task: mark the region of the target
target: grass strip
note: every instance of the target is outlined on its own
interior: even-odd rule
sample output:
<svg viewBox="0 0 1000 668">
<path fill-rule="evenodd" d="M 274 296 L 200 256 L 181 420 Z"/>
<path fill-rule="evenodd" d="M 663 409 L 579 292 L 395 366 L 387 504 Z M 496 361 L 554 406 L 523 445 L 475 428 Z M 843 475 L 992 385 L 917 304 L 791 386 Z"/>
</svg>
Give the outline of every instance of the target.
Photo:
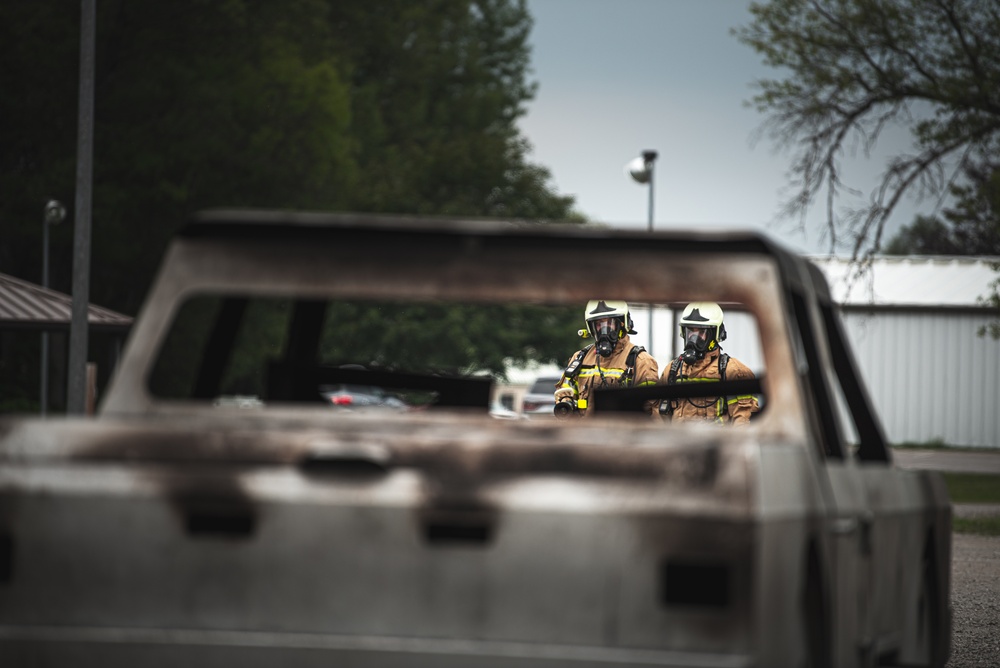
<svg viewBox="0 0 1000 668">
<path fill-rule="evenodd" d="M 1000 474 L 961 473 L 949 472 L 944 472 L 943 475 L 952 503 L 993 503 L 1000 504 Z"/>
<path fill-rule="evenodd" d="M 1000 536 L 1000 516 L 981 516 L 964 518 L 953 517 L 953 532 L 958 533 L 975 534 L 989 536 Z"/>
</svg>

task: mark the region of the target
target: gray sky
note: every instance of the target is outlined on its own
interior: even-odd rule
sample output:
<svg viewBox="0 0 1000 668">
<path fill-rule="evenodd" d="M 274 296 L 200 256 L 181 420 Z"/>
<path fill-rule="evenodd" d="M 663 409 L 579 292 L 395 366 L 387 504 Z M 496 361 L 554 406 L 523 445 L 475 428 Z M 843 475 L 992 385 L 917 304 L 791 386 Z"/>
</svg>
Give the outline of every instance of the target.
<svg viewBox="0 0 1000 668">
<path fill-rule="evenodd" d="M 812 253 L 829 251 L 829 241 L 823 233 L 824 212 L 819 204 L 810 213 L 805 233 L 794 230 L 799 220 L 778 219 L 792 154 L 778 153 L 769 137 L 753 140 L 765 117 L 742 104 L 752 96 L 751 81 L 775 75 L 754 52 L 730 35 L 730 28 L 750 22 L 746 0 L 527 0 L 534 22 L 532 45 L 533 78 L 540 87 L 519 127 L 535 148 L 529 159 L 550 169 L 559 194 L 574 195 L 577 209 L 592 219 L 619 226 L 646 227 L 648 220 L 648 189 L 625 176 L 624 165 L 645 149 L 658 150 L 654 189 L 654 226 L 658 229 L 687 226 L 767 228 L 793 250 Z M 845 181 L 864 192 L 866 200 L 884 166 L 884 157 L 858 158 L 844 165 Z M 915 213 L 932 213 L 936 203 L 905 201 L 889 223 L 891 231 L 911 222 Z M 884 135 L 879 145 L 882 155 L 908 147 L 908 135 L 901 130 Z"/>
</svg>

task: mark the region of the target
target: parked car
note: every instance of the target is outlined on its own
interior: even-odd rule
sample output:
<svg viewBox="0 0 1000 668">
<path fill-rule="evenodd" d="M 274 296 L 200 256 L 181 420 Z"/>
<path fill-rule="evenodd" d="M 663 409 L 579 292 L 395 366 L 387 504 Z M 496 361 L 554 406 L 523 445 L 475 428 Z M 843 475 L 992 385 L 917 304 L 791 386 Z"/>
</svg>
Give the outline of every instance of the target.
<svg viewBox="0 0 1000 668">
<path fill-rule="evenodd" d="M 559 381 L 559 376 L 544 375 L 536 378 L 522 399 L 522 413 L 530 417 L 554 415 L 554 398 L 555 384 Z"/>
<path fill-rule="evenodd" d="M 493 402 L 490 406 L 489 413 L 494 419 L 509 420 L 518 420 L 527 419 L 521 413 L 517 412 L 498 402 Z"/>
<path fill-rule="evenodd" d="M 385 408 L 399 410 L 405 410 L 409 407 L 402 399 L 378 387 L 361 385 L 343 384 L 324 385 L 319 388 L 320 395 L 334 407 L 343 408 Z"/>
<path fill-rule="evenodd" d="M 619 230 L 594 226 L 237 210 L 205 212 L 181 231 L 168 250 L 95 417 L 0 418 L 0 666 L 22 666 L 482 666 L 944 666 L 950 649 L 951 506 L 940 474 L 895 467 L 823 277 L 815 265 L 755 232 Z M 444 348 L 462 323 L 498 323 L 497 313 L 516 313 L 528 324 L 605 295 L 657 312 L 697 298 L 745 313 L 760 336 L 761 372 L 753 381 L 667 384 L 595 393 L 591 417 L 560 420 L 499 420 L 489 415 L 494 383 L 475 340 Z M 741 427 L 663 422 L 640 411 L 650 399 L 702 399 L 714 395 L 760 394 L 764 410 Z M 335 411 L 316 399 L 318 386 L 365 385 L 424 399 L 418 411 Z M 579 258 L 596 247 L 610 271 L 597 272 Z"/>
</svg>

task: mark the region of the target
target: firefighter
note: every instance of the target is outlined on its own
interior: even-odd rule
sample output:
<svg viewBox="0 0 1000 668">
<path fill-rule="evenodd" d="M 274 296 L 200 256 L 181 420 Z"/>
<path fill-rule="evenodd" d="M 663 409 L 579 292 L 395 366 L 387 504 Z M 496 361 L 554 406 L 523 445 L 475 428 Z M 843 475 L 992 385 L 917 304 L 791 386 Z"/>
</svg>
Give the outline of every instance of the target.
<svg viewBox="0 0 1000 668">
<path fill-rule="evenodd" d="M 594 389 L 608 387 L 637 387 L 657 384 L 658 370 L 656 361 L 643 347 L 632 344 L 628 335 L 635 332 L 627 303 L 623 301 L 591 300 L 585 308 L 585 328 L 578 332 L 584 338 L 593 338 L 594 342 L 573 355 L 555 387 L 554 397 L 556 415 L 560 417 L 573 414 L 584 416 L 592 413 L 591 396 Z M 646 411 L 658 418 L 658 401 L 647 402 Z"/>
<path fill-rule="evenodd" d="M 723 310 L 718 304 L 709 302 L 695 302 L 687 305 L 683 311 L 679 324 L 680 335 L 685 345 L 683 353 L 671 362 L 671 366 L 664 370 L 661 382 L 669 384 L 691 382 L 715 382 L 721 380 L 741 380 L 755 378 L 753 373 L 745 364 L 723 352 L 719 344 L 726 339 Z M 727 396 L 665 400 L 660 403 L 660 414 L 676 422 L 698 420 L 729 424 L 746 424 L 758 409 L 757 399 L 752 395 Z"/>
</svg>

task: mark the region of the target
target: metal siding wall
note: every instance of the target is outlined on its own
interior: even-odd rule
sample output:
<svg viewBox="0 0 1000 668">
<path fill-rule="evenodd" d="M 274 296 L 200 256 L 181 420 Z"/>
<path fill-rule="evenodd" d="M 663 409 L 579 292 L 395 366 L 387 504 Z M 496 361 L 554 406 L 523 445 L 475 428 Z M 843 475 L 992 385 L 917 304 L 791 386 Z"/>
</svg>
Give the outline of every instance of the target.
<svg viewBox="0 0 1000 668">
<path fill-rule="evenodd" d="M 747 365 L 757 376 L 764 372 L 763 353 L 761 347 L 757 322 L 755 318 L 745 313 L 735 312 L 725 314 L 725 324 L 728 338 L 721 345 L 723 351 Z"/>
<path fill-rule="evenodd" d="M 947 444 L 983 447 L 1000 447 L 1000 341 L 976 336 L 977 328 L 989 321 L 986 315 L 948 313 L 944 312 L 908 313 L 886 311 L 873 313 L 848 312 L 841 315 L 864 379 L 890 442 L 927 442 L 939 439 Z"/>
</svg>

